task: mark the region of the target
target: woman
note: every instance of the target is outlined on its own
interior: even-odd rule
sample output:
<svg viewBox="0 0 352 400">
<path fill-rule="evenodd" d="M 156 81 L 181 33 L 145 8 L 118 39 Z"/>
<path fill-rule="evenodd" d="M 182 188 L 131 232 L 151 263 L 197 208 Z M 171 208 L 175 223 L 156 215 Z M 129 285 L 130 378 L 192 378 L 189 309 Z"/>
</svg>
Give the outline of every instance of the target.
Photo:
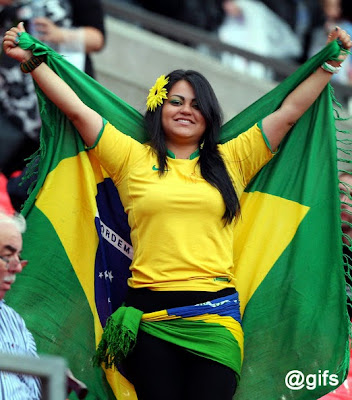
<svg viewBox="0 0 352 400">
<path fill-rule="evenodd" d="M 121 307 L 113 319 L 122 320 L 117 327 L 117 352 L 117 361 L 121 360 L 121 352 L 128 356 L 121 364 L 128 377 L 134 384 L 139 399 L 179 398 L 232 399 L 239 378 L 242 356 L 242 338 L 238 299 L 232 274 L 232 229 L 239 211 L 239 198 L 245 187 L 260 168 L 273 157 L 273 153 L 292 126 L 316 99 L 339 67 L 340 61 L 332 61 L 322 66 L 286 98 L 279 109 L 235 139 L 221 146 L 216 145 L 221 122 L 220 110 L 212 89 L 203 76 L 193 71 L 174 71 L 166 77 L 161 77 L 151 90 L 145 119 L 151 138 L 150 146 L 142 145 L 118 131 L 98 114 L 81 102 L 69 86 L 54 74 L 41 59 L 17 47 L 23 28 L 21 24 L 6 33 L 4 40 L 4 49 L 7 54 L 21 63 L 21 70 L 30 73 L 47 97 L 55 103 L 75 125 L 88 147 L 92 149 L 117 186 L 129 220 L 134 253 L 129 282 L 130 289 L 126 301 L 127 307 Z M 352 46 L 350 37 L 338 28 L 329 36 L 329 41 L 339 38 L 343 46 L 348 49 Z M 135 348 L 128 355 L 129 342 L 123 338 L 135 332 L 141 324 Z M 177 323 L 164 322 L 176 315 L 181 317 Z M 108 343 L 109 351 L 115 347 L 115 341 Z M 108 365 L 115 363 L 108 357 Z M 163 226 L 167 224 L 169 228 L 167 233 Z M 153 313 L 165 309 L 169 312 Z"/>
</svg>

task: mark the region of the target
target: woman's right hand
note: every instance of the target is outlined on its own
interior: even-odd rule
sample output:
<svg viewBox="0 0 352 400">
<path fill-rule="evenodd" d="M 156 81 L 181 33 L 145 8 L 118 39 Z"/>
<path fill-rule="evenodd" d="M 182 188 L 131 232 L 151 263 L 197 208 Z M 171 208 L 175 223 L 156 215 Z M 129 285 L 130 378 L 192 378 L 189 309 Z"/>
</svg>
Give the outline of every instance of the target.
<svg viewBox="0 0 352 400">
<path fill-rule="evenodd" d="M 20 39 L 20 34 L 25 31 L 22 21 L 17 26 L 12 28 L 5 33 L 3 40 L 3 47 L 5 54 L 14 59 L 20 62 L 24 62 L 28 60 L 32 57 L 32 52 L 29 50 L 25 50 L 19 47 L 18 43 Z"/>
</svg>

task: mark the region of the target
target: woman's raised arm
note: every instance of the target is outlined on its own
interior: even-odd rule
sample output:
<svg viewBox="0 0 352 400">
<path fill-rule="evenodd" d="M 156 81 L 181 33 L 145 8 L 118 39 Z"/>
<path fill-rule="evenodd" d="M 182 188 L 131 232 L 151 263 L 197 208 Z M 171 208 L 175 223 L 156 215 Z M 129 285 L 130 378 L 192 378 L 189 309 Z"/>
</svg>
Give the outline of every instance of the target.
<svg viewBox="0 0 352 400">
<path fill-rule="evenodd" d="M 263 119 L 263 129 L 268 139 L 273 150 L 277 149 L 281 141 L 296 122 L 314 102 L 318 97 L 331 79 L 333 73 L 319 67 L 316 71 L 305 80 L 294 90 L 288 95 L 278 110 Z M 352 42 L 350 36 L 343 30 L 337 27 L 328 36 L 328 43 L 339 38 L 342 47 L 348 50 L 352 47 Z M 327 67 L 331 66 L 332 71 L 341 64 L 345 55 L 341 55 L 341 61 L 329 61 Z"/>
<path fill-rule="evenodd" d="M 84 141 L 88 146 L 92 146 L 95 142 L 102 127 L 102 117 L 92 109 L 85 105 L 70 87 L 55 73 L 44 63 L 42 63 L 31 72 L 33 78 L 44 93 L 74 124 Z M 28 50 L 24 50 L 17 46 L 20 39 L 20 34 L 25 31 L 22 22 L 16 27 L 11 28 L 4 36 L 3 43 L 4 52 L 12 58 L 20 62 L 26 62 L 32 58 L 32 52 Z"/>
</svg>

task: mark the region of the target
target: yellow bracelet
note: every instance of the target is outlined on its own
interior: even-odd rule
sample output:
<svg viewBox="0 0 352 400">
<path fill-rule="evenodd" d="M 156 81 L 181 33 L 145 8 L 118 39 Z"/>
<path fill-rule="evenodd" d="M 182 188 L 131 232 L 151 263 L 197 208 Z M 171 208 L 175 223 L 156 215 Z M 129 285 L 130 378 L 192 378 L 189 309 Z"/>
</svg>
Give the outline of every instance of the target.
<svg viewBox="0 0 352 400">
<path fill-rule="evenodd" d="M 20 63 L 20 68 L 23 73 L 30 73 L 36 68 L 43 62 L 45 61 L 45 56 L 41 55 L 43 56 L 33 56 L 28 60 L 25 62 Z"/>
</svg>

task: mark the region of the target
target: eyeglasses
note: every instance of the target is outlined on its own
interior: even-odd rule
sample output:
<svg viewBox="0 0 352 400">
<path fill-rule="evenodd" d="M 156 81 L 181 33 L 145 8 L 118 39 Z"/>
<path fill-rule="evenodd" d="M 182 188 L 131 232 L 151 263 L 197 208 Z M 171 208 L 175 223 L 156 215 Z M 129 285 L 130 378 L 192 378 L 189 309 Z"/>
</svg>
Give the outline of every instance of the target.
<svg viewBox="0 0 352 400">
<path fill-rule="evenodd" d="M 0 259 L 5 262 L 5 268 L 8 269 L 9 269 L 10 263 L 14 264 L 16 266 L 19 264 L 21 264 L 22 268 L 26 266 L 28 262 L 27 260 L 17 259 L 17 260 L 12 256 L 13 257 L 8 257 L 0 256 Z"/>
</svg>

